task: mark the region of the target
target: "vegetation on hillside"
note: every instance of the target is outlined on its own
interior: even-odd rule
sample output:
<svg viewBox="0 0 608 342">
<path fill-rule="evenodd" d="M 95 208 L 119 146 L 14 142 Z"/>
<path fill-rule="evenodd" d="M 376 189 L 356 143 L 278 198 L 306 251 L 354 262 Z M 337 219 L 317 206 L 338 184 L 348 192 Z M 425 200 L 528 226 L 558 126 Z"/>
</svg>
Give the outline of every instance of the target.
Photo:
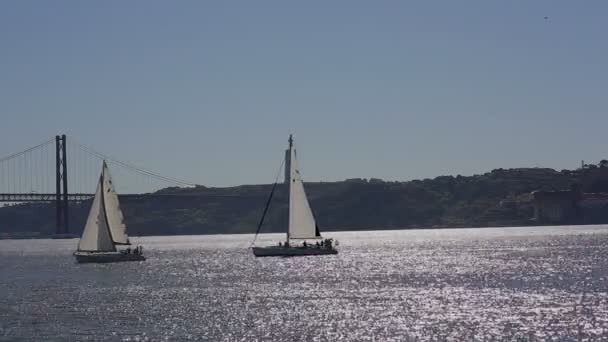
<svg viewBox="0 0 608 342">
<path fill-rule="evenodd" d="M 530 193 L 537 190 L 563 190 L 577 186 L 586 191 L 608 191 L 608 161 L 603 160 L 597 165 L 585 165 L 583 169 L 558 171 L 547 168 L 497 169 L 481 175 L 467 176 L 447 176 L 404 182 L 389 182 L 378 179 L 350 179 L 339 182 L 325 182 L 305 183 L 306 190 L 319 225 L 324 230 L 398 229 L 420 227 L 462 227 L 527 225 L 532 224 L 533 209 Z M 122 205 L 131 235 L 151 235 L 237 233 L 255 232 L 272 185 L 244 185 L 235 187 L 215 188 L 200 186 L 192 188 L 167 188 L 157 192 L 198 196 L 171 196 L 124 200 Z M 0 208 L 0 234 L 29 232 L 33 234 L 48 235 L 54 233 L 54 204 L 22 204 Z M 284 188 L 280 186 L 273 199 L 263 230 L 277 232 L 285 230 L 287 219 L 287 199 Z M 91 201 L 72 204 L 70 208 L 70 226 L 73 233 L 81 233 Z"/>
</svg>

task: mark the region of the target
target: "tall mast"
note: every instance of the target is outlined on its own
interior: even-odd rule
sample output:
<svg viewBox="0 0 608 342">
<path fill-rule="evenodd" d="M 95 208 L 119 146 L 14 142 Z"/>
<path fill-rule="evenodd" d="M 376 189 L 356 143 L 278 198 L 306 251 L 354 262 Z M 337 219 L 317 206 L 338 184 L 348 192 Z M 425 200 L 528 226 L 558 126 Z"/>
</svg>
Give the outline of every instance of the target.
<svg viewBox="0 0 608 342">
<path fill-rule="evenodd" d="M 292 152 L 291 152 L 293 144 L 293 139 L 291 133 L 288 142 L 289 140 L 289 147 L 285 152 L 285 159 L 284 180 L 284 184 L 287 184 L 286 185 L 290 184 L 291 172 L 291 158 Z"/>
<path fill-rule="evenodd" d="M 111 240 L 113 245 L 114 251 L 116 251 L 116 244 L 112 235 L 111 229 L 110 226 L 110 222 L 107 215 L 105 201 L 105 194 L 106 190 L 104 189 L 104 185 L 106 164 L 105 160 L 103 160 L 102 171 L 100 178 L 101 194 L 101 200 L 104 218 L 110 239 Z"/>
<path fill-rule="evenodd" d="M 291 188 L 292 184 L 291 175 L 291 164 L 292 160 L 293 137 L 291 133 L 288 140 L 289 144 L 289 148 L 285 151 L 285 183 L 287 186 L 288 204 L 288 208 L 291 206 Z M 289 227 L 291 220 L 291 218 L 289 214 L 290 210 L 288 209 L 288 218 L 287 237 L 287 241 L 289 241 Z"/>
</svg>

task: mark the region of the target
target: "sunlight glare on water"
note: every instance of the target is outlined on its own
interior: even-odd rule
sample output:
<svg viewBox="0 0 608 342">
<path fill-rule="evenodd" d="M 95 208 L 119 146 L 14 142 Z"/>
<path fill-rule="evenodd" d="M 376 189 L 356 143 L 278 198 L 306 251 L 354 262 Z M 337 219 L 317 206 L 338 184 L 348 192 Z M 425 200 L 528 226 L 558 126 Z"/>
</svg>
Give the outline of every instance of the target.
<svg viewBox="0 0 608 342">
<path fill-rule="evenodd" d="M 340 240 L 339 255 L 290 258 L 254 258 L 249 249 L 252 235 L 179 236 L 134 238 L 135 242 L 143 245 L 148 260 L 142 263 L 76 264 L 72 256 L 78 240 L 0 240 L 0 340 L 108 340 L 112 341 L 179 340 L 240 341 L 297 341 L 353 340 L 362 341 L 446 340 L 451 341 L 494 339 L 499 340 L 594 340 L 608 337 L 608 226 L 561 227 L 389 231 L 325 233 Z M 258 245 L 277 243 L 284 235 L 267 233 L 259 238 Z"/>
</svg>

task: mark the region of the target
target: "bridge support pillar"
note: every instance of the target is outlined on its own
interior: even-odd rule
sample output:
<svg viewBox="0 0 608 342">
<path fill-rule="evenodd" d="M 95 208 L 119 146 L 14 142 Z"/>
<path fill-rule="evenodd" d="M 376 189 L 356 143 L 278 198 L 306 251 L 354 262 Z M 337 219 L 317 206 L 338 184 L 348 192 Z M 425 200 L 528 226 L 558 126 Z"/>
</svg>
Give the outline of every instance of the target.
<svg viewBox="0 0 608 342">
<path fill-rule="evenodd" d="M 56 234 L 60 235 L 69 233 L 68 224 L 68 194 L 67 159 L 67 150 L 66 135 L 58 135 L 56 138 L 56 199 L 55 197 L 56 205 Z"/>
</svg>

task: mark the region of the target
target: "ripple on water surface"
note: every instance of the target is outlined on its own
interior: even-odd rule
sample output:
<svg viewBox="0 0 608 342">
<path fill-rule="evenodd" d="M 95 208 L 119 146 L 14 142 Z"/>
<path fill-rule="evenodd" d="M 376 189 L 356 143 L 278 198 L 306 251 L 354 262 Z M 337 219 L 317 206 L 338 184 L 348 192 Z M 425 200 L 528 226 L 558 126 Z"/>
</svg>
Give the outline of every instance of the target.
<svg viewBox="0 0 608 342">
<path fill-rule="evenodd" d="M 338 256 L 287 258 L 253 258 L 247 247 L 251 239 L 250 235 L 139 238 L 137 242 L 144 244 L 148 259 L 145 263 L 94 264 L 76 265 L 71 256 L 76 240 L 42 240 L 0 241 L 0 340 L 152 340 L 275 341 L 372 340 L 391 341 L 440 339 L 450 341 L 494 339 L 501 340 L 595 340 L 608 337 L 608 226 L 563 227 L 326 233 L 341 240 Z M 282 235 L 264 235 L 260 244 L 281 239 Z"/>
</svg>

